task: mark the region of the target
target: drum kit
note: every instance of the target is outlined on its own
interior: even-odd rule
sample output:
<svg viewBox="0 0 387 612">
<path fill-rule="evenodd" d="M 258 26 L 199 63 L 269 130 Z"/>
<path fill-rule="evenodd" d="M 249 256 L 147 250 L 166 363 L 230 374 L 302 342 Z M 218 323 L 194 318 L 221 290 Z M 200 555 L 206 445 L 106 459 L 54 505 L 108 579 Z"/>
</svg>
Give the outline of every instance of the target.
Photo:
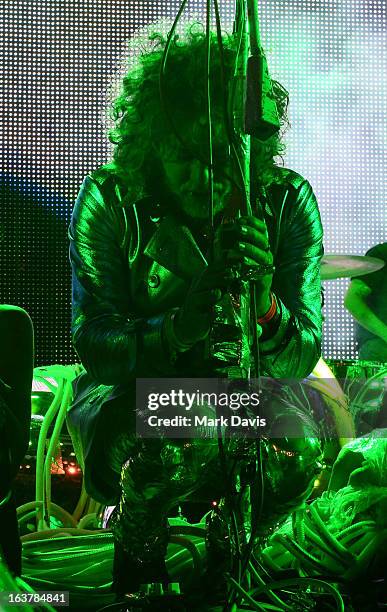
<svg viewBox="0 0 387 612">
<path fill-rule="evenodd" d="M 362 435 L 379 426 L 377 419 L 386 408 L 385 404 L 387 395 L 387 364 L 378 362 L 349 360 L 326 360 L 334 376 L 339 381 L 349 404 L 351 414 L 355 424 L 357 435 Z M 321 268 L 321 281 L 328 281 L 343 278 L 361 277 L 377 271 L 384 267 L 385 261 L 372 257 L 366 256 L 332 255 L 326 255 L 322 257 Z"/>
<path fill-rule="evenodd" d="M 339 278 L 356 277 L 366 275 L 375 272 L 384 267 L 385 263 L 384 261 L 377 258 L 366 256 L 333 255 L 324 255 L 321 262 L 321 281 L 334 280 Z"/>
</svg>

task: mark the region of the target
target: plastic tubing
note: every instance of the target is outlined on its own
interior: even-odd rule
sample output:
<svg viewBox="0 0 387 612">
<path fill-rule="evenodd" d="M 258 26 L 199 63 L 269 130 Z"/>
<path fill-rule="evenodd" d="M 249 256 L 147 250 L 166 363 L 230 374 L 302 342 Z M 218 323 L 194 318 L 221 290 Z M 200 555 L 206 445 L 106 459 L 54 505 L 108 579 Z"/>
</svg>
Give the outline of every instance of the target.
<svg viewBox="0 0 387 612">
<path fill-rule="evenodd" d="M 305 527 L 303 519 L 304 514 L 304 510 L 300 508 L 295 510 L 292 515 L 292 524 L 293 534 L 297 542 L 301 545 L 303 545 L 305 540 Z"/>
<path fill-rule="evenodd" d="M 95 522 L 97 519 L 97 514 L 95 513 L 89 513 L 81 518 L 77 525 L 78 529 L 84 529 L 87 524 L 93 521 Z"/>
<path fill-rule="evenodd" d="M 360 568 L 364 567 L 369 561 L 372 554 L 374 554 L 376 550 L 380 543 L 380 533 L 374 535 L 374 536 L 367 544 L 363 550 L 358 557 L 358 563 Z M 387 530 L 386 533 L 387 536 Z"/>
<path fill-rule="evenodd" d="M 340 564 L 343 568 L 347 568 L 351 565 L 339 555 L 335 550 L 330 548 L 322 539 L 319 535 L 318 535 L 307 525 L 305 525 L 305 529 L 306 533 L 310 540 L 320 548 L 322 552 L 332 558 L 335 562 Z"/>
<path fill-rule="evenodd" d="M 367 530 L 369 531 L 363 533 L 359 539 L 351 545 L 351 550 L 353 550 L 356 555 L 361 555 L 365 548 L 374 537 L 378 536 L 378 532 L 375 530 Z"/>
<path fill-rule="evenodd" d="M 84 478 L 82 481 L 82 487 L 79 499 L 78 500 L 76 507 L 73 513 L 73 517 L 75 521 L 79 521 L 84 511 L 87 501 L 88 503 L 89 496 L 86 491 L 85 489 L 84 482 Z"/>
<path fill-rule="evenodd" d="M 277 564 L 279 570 L 282 566 L 282 562 L 287 562 L 286 560 L 289 556 L 292 557 L 292 555 L 281 543 L 273 541 L 272 540 L 273 537 L 279 534 L 273 534 L 270 539 L 270 544 L 261 554 L 266 558 L 270 557 L 270 559 L 275 565 Z"/>
<path fill-rule="evenodd" d="M 172 535 L 178 535 L 187 534 L 205 538 L 206 532 L 205 527 L 201 527 L 190 525 L 184 526 L 186 525 L 171 525 L 169 528 L 169 533 Z"/>
<path fill-rule="evenodd" d="M 35 591 L 29 584 L 19 577 L 16 577 L 15 580 L 20 589 L 22 589 L 27 592 L 30 593 L 35 593 Z M 41 604 L 40 607 L 48 612 L 55 612 L 55 609 L 48 604 Z M 28 607 L 30 609 L 34 609 L 29 607 Z"/>
<path fill-rule="evenodd" d="M 23 543 L 30 540 L 35 541 L 50 539 L 66 538 L 70 536 L 95 535 L 96 531 L 93 530 L 79 529 L 76 527 L 74 528 L 50 529 L 29 534 L 20 537 Z"/>
<path fill-rule="evenodd" d="M 54 426 L 45 457 L 43 471 L 43 495 L 45 519 L 48 518 L 48 527 L 50 523 L 49 518 L 49 512 L 51 497 L 51 473 L 52 459 L 56 450 L 59 441 L 60 433 L 64 419 L 60 418 L 63 411 L 68 385 L 67 379 L 63 377 L 63 387 L 60 399 L 60 406 L 56 417 Z"/>
<path fill-rule="evenodd" d="M 75 587 L 77 583 L 86 585 L 93 580 L 93 584 L 105 582 L 111 573 L 105 569 L 112 567 L 113 559 L 113 546 L 111 546 L 110 555 L 106 555 L 107 550 L 102 550 L 97 553 L 93 551 L 87 554 L 76 549 L 72 549 L 63 554 L 63 551 L 54 555 L 44 556 L 44 566 L 38 563 L 36 557 L 28 558 L 23 558 L 24 568 L 23 572 L 28 579 L 43 580 L 55 583 L 66 583 Z M 101 577 L 96 578 L 97 572 Z"/>
<path fill-rule="evenodd" d="M 304 564 L 309 565 L 313 569 L 319 573 L 326 574 L 327 568 L 322 562 L 306 551 L 299 545 L 295 542 L 292 542 L 284 536 L 278 534 L 274 537 L 283 544 L 283 546 L 288 550 Z"/>
<path fill-rule="evenodd" d="M 98 515 L 99 509 L 100 511 L 101 506 L 100 502 L 99 502 L 94 499 L 90 497 L 88 507 L 87 514 L 94 514 Z"/>
<path fill-rule="evenodd" d="M 36 509 L 32 511 L 25 514 L 20 518 L 19 517 L 18 522 L 19 526 L 23 523 L 31 519 L 36 517 L 37 510 Z"/>
<path fill-rule="evenodd" d="M 50 390 L 53 394 L 55 396 L 57 389 L 57 385 L 55 385 L 48 380 L 47 379 L 50 375 L 50 373 L 46 367 L 42 367 L 44 368 L 35 368 L 33 374 L 34 379 L 37 379 L 42 381 Z"/>
<path fill-rule="evenodd" d="M 358 546 L 358 542 L 361 541 L 366 534 L 375 533 L 378 531 L 374 528 L 366 527 L 355 532 L 350 533 L 345 541 L 345 545 L 351 550 L 357 550 Z"/>
<path fill-rule="evenodd" d="M 66 548 L 77 547 L 83 545 L 86 549 L 88 546 L 94 550 L 96 541 L 102 548 L 101 540 L 107 540 L 107 544 L 105 541 L 102 546 L 113 546 L 113 537 L 112 533 L 104 529 L 95 531 L 96 530 L 80 530 L 77 528 L 56 529 L 48 530 L 45 532 L 35 532 L 35 534 L 28 534 L 31 536 L 36 536 L 23 543 L 23 550 L 28 554 L 36 547 L 41 552 L 41 540 L 45 540 L 44 546 L 47 548 L 53 548 L 57 550 L 58 542 L 56 537 L 47 538 L 47 537 L 39 538 L 40 534 L 44 533 L 52 536 L 61 533 L 61 549 Z M 81 539 L 73 537 L 83 535 Z"/>
<path fill-rule="evenodd" d="M 202 565 L 201 558 L 194 543 L 190 539 L 183 536 L 171 535 L 170 540 L 171 543 L 178 544 L 184 547 L 191 553 L 194 566 L 195 570 L 200 573 L 202 569 Z"/>
<path fill-rule="evenodd" d="M 55 415 L 59 408 L 64 384 L 64 380 L 61 380 L 56 391 L 54 398 L 44 418 L 39 436 L 38 443 L 36 469 L 36 502 L 42 502 L 42 507 L 44 500 L 44 449 L 48 430 Z M 47 526 L 44 520 L 43 513 L 39 507 L 38 520 L 38 529 L 41 529 Z"/>
<path fill-rule="evenodd" d="M 337 552 L 344 559 L 349 563 L 353 563 L 355 560 L 351 552 L 346 549 L 330 532 L 322 520 L 315 507 L 312 504 L 309 508 L 311 516 L 315 524 L 317 530 L 320 534 Z"/>
<path fill-rule="evenodd" d="M 387 368 L 383 368 L 382 370 L 373 375 L 369 378 L 367 379 L 367 383 L 365 384 L 363 389 L 356 395 L 353 401 L 354 405 L 355 404 L 362 402 L 364 397 L 370 388 L 370 383 L 374 382 L 373 381 L 381 378 L 387 374 Z"/>
<path fill-rule="evenodd" d="M 54 515 L 58 518 L 66 523 L 72 527 L 76 527 L 76 522 L 72 516 L 64 509 L 51 501 L 50 505 Z M 35 509 L 38 513 L 44 502 L 32 501 L 17 508 L 17 516 L 18 516 L 31 509 Z"/>
<path fill-rule="evenodd" d="M 360 533 L 356 533 L 358 532 L 362 533 L 370 528 L 376 529 L 376 522 L 371 520 L 366 521 L 362 521 L 353 524 L 342 530 L 336 537 L 340 542 L 344 545 L 353 538 L 358 537 Z"/>
<path fill-rule="evenodd" d="M 49 518 L 51 495 L 51 471 L 52 459 L 59 440 L 60 435 L 66 415 L 68 406 L 71 400 L 72 394 L 72 389 L 70 380 L 63 379 L 63 381 L 60 407 L 57 415 L 53 433 L 51 437 L 45 460 L 43 481 L 44 509 L 49 520 Z"/>
</svg>

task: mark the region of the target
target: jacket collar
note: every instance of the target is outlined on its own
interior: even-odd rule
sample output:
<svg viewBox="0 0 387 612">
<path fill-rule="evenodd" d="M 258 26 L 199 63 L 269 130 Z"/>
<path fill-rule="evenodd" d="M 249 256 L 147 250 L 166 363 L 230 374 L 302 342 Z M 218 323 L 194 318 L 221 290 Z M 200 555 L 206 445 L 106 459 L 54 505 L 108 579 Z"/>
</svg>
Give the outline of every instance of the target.
<svg viewBox="0 0 387 612">
<path fill-rule="evenodd" d="M 160 265 L 172 272 L 184 280 L 189 281 L 203 270 L 208 265 L 205 257 L 194 237 L 190 229 L 173 215 L 167 215 L 159 221 L 157 228 L 144 248 L 144 253 L 155 261 Z"/>
</svg>

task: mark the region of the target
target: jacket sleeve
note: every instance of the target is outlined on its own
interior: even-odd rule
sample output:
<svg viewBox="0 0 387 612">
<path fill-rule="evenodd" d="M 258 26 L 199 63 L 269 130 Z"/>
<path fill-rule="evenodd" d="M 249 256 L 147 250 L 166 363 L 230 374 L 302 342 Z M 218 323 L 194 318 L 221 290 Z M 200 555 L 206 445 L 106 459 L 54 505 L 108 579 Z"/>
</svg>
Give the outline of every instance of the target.
<svg viewBox="0 0 387 612">
<path fill-rule="evenodd" d="M 122 244 L 124 233 L 120 207 L 105 201 L 97 181 L 88 175 L 83 183 L 73 210 L 69 232 L 73 287 L 72 337 L 75 348 L 86 370 L 97 382 L 107 385 L 124 384 L 138 376 L 155 376 L 174 373 L 170 356 L 163 343 L 162 328 L 165 314 L 147 319 L 134 317 L 131 311 L 128 266 Z"/>
<path fill-rule="evenodd" d="M 290 186 L 282 221 L 280 224 L 278 242 L 279 246 L 275 260 L 276 270 L 273 280 L 273 289 L 281 312 L 279 325 L 274 336 L 260 343 L 263 373 L 276 378 L 288 378 L 303 379 L 312 371 L 321 354 L 321 331 L 322 327 L 321 296 L 320 263 L 323 252 L 322 240 L 323 234 L 320 216 L 315 196 L 309 183 L 304 180 L 297 188 Z"/>
</svg>

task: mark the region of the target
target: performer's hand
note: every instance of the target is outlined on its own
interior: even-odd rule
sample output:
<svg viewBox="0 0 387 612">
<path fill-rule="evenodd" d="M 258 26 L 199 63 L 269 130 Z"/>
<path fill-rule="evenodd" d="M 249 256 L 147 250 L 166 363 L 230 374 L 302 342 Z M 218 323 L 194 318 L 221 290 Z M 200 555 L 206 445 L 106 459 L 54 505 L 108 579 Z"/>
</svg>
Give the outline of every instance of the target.
<svg viewBox="0 0 387 612">
<path fill-rule="evenodd" d="M 270 294 L 273 272 L 273 258 L 270 248 L 267 229 L 265 222 L 253 216 L 246 216 L 238 219 L 234 222 L 220 225 L 216 231 L 214 243 L 214 260 L 219 266 L 222 262 L 237 268 L 241 276 L 247 278 L 252 277 L 257 288 L 257 316 L 262 316 L 269 310 L 271 302 Z M 258 274 L 253 273 L 255 268 Z"/>
<path fill-rule="evenodd" d="M 184 304 L 178 312 L 175 321 L 175 331 L 178 338 L 184 342 L 193 343 L 206 337 L 210 328 L 212 317 L 212 308 L 221 298 L 223 292 L 227 290 L 238 273 L 242 276 L 253 274 L 256 287 L 257 305 L 257 315 L 262 316 L 269 310 L 271 303 L 270 293 L 272 281 L 272 271 L 273 259 L 269 245 L 266 223 L 252 216 L 243 217 L 232 223 L 223 224 L 219 226 L 215 234 L 214 245 L 214 260 L 202 274 L 194 278 Z M 261 275 L 254 275 L 254 268 L 259 272 L 267 267 L 269 271 Z"/>
<path fill-rule="evenodd" d="M 188 344 L 192 344 L 205 338 L 209 332 L 213 314 L 212 307 L 221 300 L 222 295 L 235 277 L 230 264 L 226 265 L 223 261 L 222 264 L 216 263 L 209 265 L 201 274 L 194 278 L 183 305 L 179 310 L 175 318 L 175 332 L 179 340 Z"/>
</svg>

